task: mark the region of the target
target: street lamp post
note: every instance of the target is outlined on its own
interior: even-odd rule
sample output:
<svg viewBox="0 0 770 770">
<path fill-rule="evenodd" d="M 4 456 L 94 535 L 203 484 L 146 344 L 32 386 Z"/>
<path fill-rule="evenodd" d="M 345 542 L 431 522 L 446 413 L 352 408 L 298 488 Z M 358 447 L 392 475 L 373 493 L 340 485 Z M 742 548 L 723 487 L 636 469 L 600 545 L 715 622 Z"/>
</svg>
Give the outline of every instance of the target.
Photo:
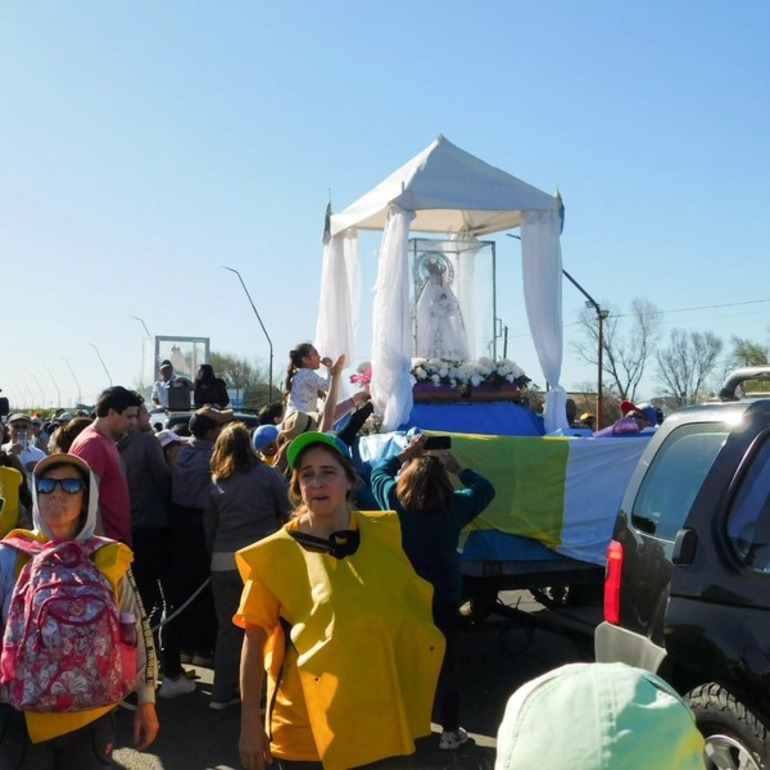
<svg viewBox="0 0 770 770">
<path fill-rule="evenodd" d="M 24 387 L 30 400 L 29 403 L 29 409 L 33 408 L 34 404 L 34 396 L 26 380 L 23 380 Z"/>
<path fill-rule="evenodd" d="M 269 349 L 269 385 L 268 400 L 272 403 L 273 377 L 273 345 L 255 305 L 239 272 L 231 267 L 222 266 L 224 269 L 236 274 L 249 301 L 268 343 Z"/>
<path fill-rule="evenodd" d="M 57 407 L 63 407 L 61 396 L 61 392 L 57 383 L 51 371 L 48 366 L 44 366 L 49 375 L 54 386 L 57 394 L 57 401 L 58 399 Z"/>
<path fill-rule="evenodd" d="M 598 304 L 586 291 L 566 270 L 562 269 L 563 274 L 583 295 L 586 299 L 586 306 L 592 308 L 596 312 L 598 323 L 598 365 L 597 388 L 597 430 L 601 429 L 602 425 L 603 395 L 603 323 L 609 315 L 609 310 L 603 309 Z M 520 236 L 508 233 L 509 237 L 521 240 Z"/>
<path fill-rule="evenodd" d="M 603 391 L 603 348 L 604 344 L 603 335 L 603 323 L 609 315 L 609 310 L 603 309 L 598 304 L 586 291 L 566 270 L 562 270 L 564 275 L 586 298 L 586 306 L 591 308 L 596 312 L 598 323 L 598 367 L 597 400 L 597 411 L 596 420 L 597 430 L 602 429 Z"/>
<path fill-rule="evenodd" d="M 147 326 L 143 320 L 142 318 L 135 316 L 131 316 L 132 319 L 139 321 L 142 325 L 146 334 L 146 335 L 150 339 L 151 335 Z"/>
<path fill-rule="evenodd" d="M 93 343 L 86 343 L 94 348 L 107 377 L 111 387 L 113 384 L 113 382 L 109 372 L 105 363 L 97 346 Z"/>
<path fill-rule="evenodd" d="M 77 405 L 79 406 L 82 402 L 82 392 L 80 384 L 72 368 L 68 359 L 64 358 L 63 359 L 69 370 L 75 382 L 77 390 Z"/>
<path fill-rule="evenodd" d="M 45 393 L 39 381 L 35 375 L 31 373 L 30 377 L 31 376 L 40 391 L 43 402 L 42 405 L 43 408 L 46 408 L 47 404 L 46 403 L 47 401 Z"/>
</svg>

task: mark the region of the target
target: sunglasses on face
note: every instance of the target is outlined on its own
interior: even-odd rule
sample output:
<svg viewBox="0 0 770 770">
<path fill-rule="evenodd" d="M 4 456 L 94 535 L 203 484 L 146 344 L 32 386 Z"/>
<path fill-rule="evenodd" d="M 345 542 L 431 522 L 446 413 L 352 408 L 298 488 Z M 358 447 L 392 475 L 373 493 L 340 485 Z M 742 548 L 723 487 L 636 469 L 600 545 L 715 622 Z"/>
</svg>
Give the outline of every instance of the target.
<svg viewBox="0 0 770 770">
<path fill-rule="evenodd" d="M 36 489 L 39 494 L 49 494 L 53 493 L 57 485 L 66 493 L 73 495 L 85 490 L 85 483 L 82 479 L 72 478 L 59 479 L 47 478 L 36 479 Z"/>
</svg>

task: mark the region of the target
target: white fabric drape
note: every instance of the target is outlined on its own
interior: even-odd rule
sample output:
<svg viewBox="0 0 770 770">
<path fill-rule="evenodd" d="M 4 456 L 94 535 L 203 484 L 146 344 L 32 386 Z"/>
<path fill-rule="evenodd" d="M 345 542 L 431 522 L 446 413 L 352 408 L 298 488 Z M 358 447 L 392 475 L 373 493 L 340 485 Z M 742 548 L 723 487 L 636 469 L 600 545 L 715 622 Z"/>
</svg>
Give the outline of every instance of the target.
<svg viewBox="0 0 770 770">
<path fill-rule="evenodd" d="M 386 432 L 394 430 L 409 418 L 413 404 L 411 367 L 412 343 L 410 293 L 408 261 L 408 241 L 410 224 L 416 214 L 393 205 L 383 233 L 373 307 L 372 378 L 370 389 L 376 413 L 383 415 L 382 431 Z"/>
<path fill-rule="evenodd" d="M 352 364 L 352 357 L 355 353 L 361 301 L 361 283 L 357 231 L 348 229 L 345 233 L 334 235 L 324 247 L 318 315 L 314 344 L 321 354 L 335 359 L 345 353 L 348 365 Z"/>
<path fill-rule="evenodd" d="M 542 371 L 550 387 L 546 395 L 546 408 L 544 418 L 546 433 L 568 427 L 566 416 L 566 393 L 560 384 L 563 350 L 562 305 L 562 265 L 559 235 L 560 225 L 558 211 L 526 211 L 523 216 L 521 228 L 523 287 L 529 325 Z"/>
<path fill-rule="evenodd" d="M 463 314 L 469 347 L 469 360 L 476 360 L 481 354 L 478 349 L 477 340 L 477 309 L 475 299 L 475 273 L 476 257 L 483 245 L 473 245 L 470 240 L 465 240 L 462 248 L 453 255 L 457 287 L 457 294 Z M 488 355 L 485 350 L 482 355 Z M 474 237 L 472 241 L 477 241 Z M 457 238 L 452 240 L 461 240 Z"/>
</svg>

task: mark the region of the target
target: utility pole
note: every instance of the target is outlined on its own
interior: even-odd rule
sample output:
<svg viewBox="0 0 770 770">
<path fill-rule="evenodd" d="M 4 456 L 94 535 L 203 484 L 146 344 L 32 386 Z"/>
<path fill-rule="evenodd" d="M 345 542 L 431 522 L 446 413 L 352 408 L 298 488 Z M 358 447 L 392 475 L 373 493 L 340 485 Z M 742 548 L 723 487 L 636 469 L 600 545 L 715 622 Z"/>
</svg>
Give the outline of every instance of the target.
<svg viewBox="0 0 770 770">
<path fill-rule="evenodd" d="M 596 312 L 598 323 L 598 363 L 597 406 L 596 425 L 598 430 L 602 428 L 603 392 L 603 323 L 609 315 L 609 310 L 603 309 L 598 304 L 585 290 L 566 270 L 561 270 L 565 276 L 586 298 L 586 306 L 592 308 Z"/>
</svg>

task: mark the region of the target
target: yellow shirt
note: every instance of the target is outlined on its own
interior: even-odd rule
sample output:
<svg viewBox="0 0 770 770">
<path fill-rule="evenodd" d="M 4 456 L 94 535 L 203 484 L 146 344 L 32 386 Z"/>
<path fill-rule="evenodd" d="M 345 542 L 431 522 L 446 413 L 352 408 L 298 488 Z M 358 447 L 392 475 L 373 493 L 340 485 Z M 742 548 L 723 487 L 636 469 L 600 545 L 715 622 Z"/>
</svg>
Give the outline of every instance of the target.
<svg viewBox="0 0 770 770">
<path fill-rule="evenodd" d="M 414 739 L 429 734 L 432 704 L 444 650 L 444 638 L 431 621 L 432 586 L 417 576 L 401 548 L 400 527 L 395 512 L 353 513 L 354 524 L 360 531 L 360 546 L 354 555 L 341 559 L 304 549 L 288 534 L 297 522 L 237 553 L 236 560 L 246 587 L 234 622 L 240 626 L 260 626 L 268 633 L 264 664 L 268 674 L 268 733 L 271 737 L 271 750 L 277 757 L 295 761 L 321 760 L 327 770 L 342 770 L 388 757 L 414 753 Z M 290 625 L 290 644 L 286 645 L 279 617 Z"/>
</svg>

